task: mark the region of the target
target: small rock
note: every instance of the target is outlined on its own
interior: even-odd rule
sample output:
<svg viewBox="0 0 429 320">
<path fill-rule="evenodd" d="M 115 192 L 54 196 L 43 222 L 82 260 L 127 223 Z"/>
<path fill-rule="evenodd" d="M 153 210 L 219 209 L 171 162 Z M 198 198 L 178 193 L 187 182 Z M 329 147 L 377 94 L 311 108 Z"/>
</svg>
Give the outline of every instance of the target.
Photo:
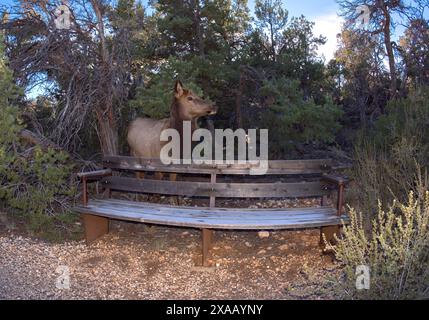
<svg viewBox="0 0 429 320">
<path fill-rule="evenodd" d="M 249 242 L 245 242 L 245 245 L 248 247 L 252 247 L 252 246 Z"/>
<path fill-rule="evenodd" d="M 191 271 L 194 272 L 211 273 L 215 272 L 215 267 L 207 267 L 197 266 L 193 266 L 192 268 L 191 266 Z"/>
<path fill-rule="evenodd" d="M 281 251 L 285 251 L 289 249 L 289 245 L 288 244 L 284 244 L 284 245 L 279 246 L 279 248 Z"/>
<path fill-rule="evenodd" d="M 259 234 L 258 235 L 260 239 L 268 238 L 270 237 L 270 233 L 266 231 L 261 231 L 257 233 Z"/>
<path fill-rule="evenodd" d="M 266 253 L 266 250 L 263 250 L 263 249 L 259 251 L 258 254 L 261 255 Z"/>
</svg>

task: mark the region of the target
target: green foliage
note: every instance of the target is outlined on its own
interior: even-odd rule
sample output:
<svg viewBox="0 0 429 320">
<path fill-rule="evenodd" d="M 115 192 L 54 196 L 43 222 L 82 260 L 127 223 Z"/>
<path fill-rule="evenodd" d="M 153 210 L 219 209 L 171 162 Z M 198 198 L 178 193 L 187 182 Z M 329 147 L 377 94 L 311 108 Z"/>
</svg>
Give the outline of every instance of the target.
<svg viewBox="0 0 429 320">
<path fill-rule="evenodd" d="M 277 81 L 267 81 L 260 91 L 268 102 L 273 101 L 268 110 L 264 110 L 261 116 L 262 120 L 260 126 L 265 127 L 270 129 L 270 152 L 284 154 L 289 152 L 292 146 L 298 143 L 308 143 L 319 142 L 330 143 L 334 141 L 336 133 L 340 127 L 339 122 L 342 113 L 340 108 L 331 102 L 321 105 L 317 105 L 312 99 L 308 100 L 304 100 L 303 95 L 299 88 L 299 83 L 285 78 L 282 78 Z"/>
<path fill-rule="evenodd" d="M 0 55 L 0 175 L 0 199 L 4 200 L 8 207 L 30 214 L 39 214 L 53 213 L 58 210 L 64 208 L 61 199 L 71 197 L 74 191 L 68 182 L 72 166 L 68 164 L 68 158 L 67 154 L 50 149 L 46 151 L 42 151 L 39 146 L 29 150 L 19 138 L 23 126 L 20 120 L 20 113 L 16 103 L 20 90 L 13 84 L 11 72 L 7 67 L 5 58 Z"/>
<path fill-rule="evenodd" d="M 376 211 L 374 204 L 380 198 L 384 206 L 395 198 L 404 201 L 409 190 L 415 190 L 416 172 L 421 172 L 423 175 L 427 171 L 429 163 L 429 128 L 428 123 L 429 115 L 428 88 L 422 88 L 412 94 L 408 98 L 390 102 L 388 106 L 388 113 L 380 117 L 376 123 L 374 129 L 362 134 L 355 148 L 354 156 L 355 162 L 353 173 L 355 184 L 355 206 L 370 215 Z"/>
<path fill-rule="evenodd" d="M 429 87 L 419 87 L 417 91 L 411 92 L 407 98 L 390 101 L 387 107 L 387 113 L 381 116 L 376 123 L 374 134 L 374 140 L 377 147 L 387 148 L 403 140 L 412 142 L 418 146 L 418 154 L 415 154 L 419 163 L 425 165 L 429 165 Z"/>
<path fill-rule="evenodd" d="M 199 70 L 193 67 L 193 62 L 187 62 L 171 57 L 161 68 L 158 72 L 154 74 L 151 80 L 146 86 L 139 88 L 135 99 L 130 102 L 130 106 L 135 109 L 137 114 L 140 115 L 158 119 L 168 117 L 173 96 L 173 89 L 174 79 L 179 78 L 185 84 L 186 88 L 193 90 L 195 94 L 202 95 L 202 90 L 196 83 L 196 78 L 198 74 Z"/>
<path fill-rule="evenodd" d="M 66 204 L 61 202 L 66 198 L 70 198 L 74 195 L 75 190 L 69 186 L 72 166 L 67 162 L 68 157 L 64 152 L 60 152 L 50 149 L 47 151 L 42 151 L 40 147 L 36 147 L 32 153 L 28 156 L 23 157 L 16 154 L 12 151 L 0 154 L 0 160 L 3 164 L 0 170 L 0 198 L 5 199 L 7 203 L 10 207 L 29 214 L 52 214 L 63 209 Z"/>
<path fill-rule="evenodd" d="M 327 244 L 328 248 L 334 251 L 336 257 L 344 267 L 345 280 L 339 283 L 337 288 L 344 297 L 354 299 L 429 299 L 429 191 L 416 196 L 411 192 L 405 205 L 395 200 L 387 211 L 382 210 L 381 204 L 378 205 L 378 214 L 372 223 L 372 232 L 367 234 L 362 222 L 362 215 L 358 215 L 354 209 L 350 211 L 351 222 L 350 226 L 344 226 L 344 234 L 335 246 Z M 356 268 L 361 265 L 368 266 L 370 270 L 370 290 L 356 290 Z"/>
</svg>

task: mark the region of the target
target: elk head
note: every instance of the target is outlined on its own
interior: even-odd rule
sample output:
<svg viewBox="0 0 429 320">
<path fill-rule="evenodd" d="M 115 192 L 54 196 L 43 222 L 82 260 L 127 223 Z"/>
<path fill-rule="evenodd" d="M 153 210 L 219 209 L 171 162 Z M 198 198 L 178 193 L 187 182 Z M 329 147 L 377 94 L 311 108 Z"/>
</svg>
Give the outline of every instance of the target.
<svg viewBox="0 0 429 320">
<path fill-rule="evenodd" d="M 171 117 L 181 121 L 191 120 L 195 120 L 202 116 L 213 115 L 217 113 L 217 106 L 210 102 L 206 101 L 195 94 L 191 90 L 185 89 L 180 81 L 176 81 L 174 89 L 174 98 L 171 110 Z"/>
</svg>

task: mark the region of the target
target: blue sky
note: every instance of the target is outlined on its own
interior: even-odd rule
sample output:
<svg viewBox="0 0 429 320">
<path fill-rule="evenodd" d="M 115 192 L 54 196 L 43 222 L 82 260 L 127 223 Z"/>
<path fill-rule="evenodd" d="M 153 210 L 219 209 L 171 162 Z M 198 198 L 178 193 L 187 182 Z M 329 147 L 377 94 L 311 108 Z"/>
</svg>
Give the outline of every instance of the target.
<svg viewBox="0 0 429 320">
<path fill-rule="evenodd" d="M 289 13 L 289 17 L 295 17 L 303 15 L 309 20 L 315 22 L 314 32 L 316 36 L 321 35 L 327 38 L 327 43 L 319 48 L 319 54 L 324 55 L 328 62 L 333 56 L 337 46 L 337 34 L 341 31 L 341 27 L 343 20 L 337 14 L 339 7 L 335 0 L 283 0 L 282 2 Z M 253 11 L 255 0 L 248 0 L 249 8 Z"/>
<path fill-rule="evenodd" d="M 314 34 L 318 35 L 322 35 L 327 38 L 327 43 L 323 46 L 319 48 L 319 53 L 324 55 L 327 61 L 328 61 L 332 58 L 337 46 L 337 42 L 336 35 L 340 32 L 343 21 L 337 14 L 339 7 L 335 0 L 282 0 L 284 6 L 289 12 L 289 17 L 304 15 L 311 21 L 315 22 Z M 255 0 L 248 0 L 249 7 L 253 12 Z M 14 0 L 1 0 L 1 4 L 6 5 L 11 4 Z M 147 4 L 148 0 L 142 0 L 143 4 Z"/>
<path fill-rule="evenodd" d="M 336 14 L 338 6 L 334 0 L 283 0 L 284 6 L 289 12 L 289 17 L 304 15 L 310 20 L 316 22 L 314 33 L 318 35 L 320 34 L 324 35 L 328 41 L 319 51 L 320 53 L 325 55 L 328 61 L 332 57 L 336 47 L 336 34 L 340 31 L 342 20 Z M 13 3 L 13 0 L 1 0 L 1 5 L 9 5 Z M 249 7 L 253 12 L 255 0 L 248 0 Z M 145 5 L 149 0 L 142 0 Z"/>
</svg>

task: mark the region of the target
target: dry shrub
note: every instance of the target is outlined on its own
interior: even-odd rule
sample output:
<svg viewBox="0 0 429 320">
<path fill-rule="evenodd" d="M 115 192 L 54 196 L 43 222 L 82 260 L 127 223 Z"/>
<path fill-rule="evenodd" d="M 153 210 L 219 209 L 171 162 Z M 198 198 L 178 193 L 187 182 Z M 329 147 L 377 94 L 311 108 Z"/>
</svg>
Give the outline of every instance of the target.
<svg viewBox="0 0 429 320">
<path fill-rule="evenodd" d="M 344 267 L 344 279 L 338 283 L 338 288 L 342 297 L 354 299 L 429 299 L 429 191 L 417 195 L 411 192 L 405 205 L 395 200 L 388 210 L 384 211 L 379 201 L 377 217 L 372 221 L 372 232 L 366 232 L 363 223 L 362 214 L 357 214 L 353 208 L 350 212 L 351 224 L 344 227 L 343 235 L 335 246 L 327 244 L 329 249 L 333 250 L 337 259 Z M 356 285 L 356 268 L 362 265 L 368 266 L 370 271 L 370 290 L 357 290 Z"/>
</svg>

